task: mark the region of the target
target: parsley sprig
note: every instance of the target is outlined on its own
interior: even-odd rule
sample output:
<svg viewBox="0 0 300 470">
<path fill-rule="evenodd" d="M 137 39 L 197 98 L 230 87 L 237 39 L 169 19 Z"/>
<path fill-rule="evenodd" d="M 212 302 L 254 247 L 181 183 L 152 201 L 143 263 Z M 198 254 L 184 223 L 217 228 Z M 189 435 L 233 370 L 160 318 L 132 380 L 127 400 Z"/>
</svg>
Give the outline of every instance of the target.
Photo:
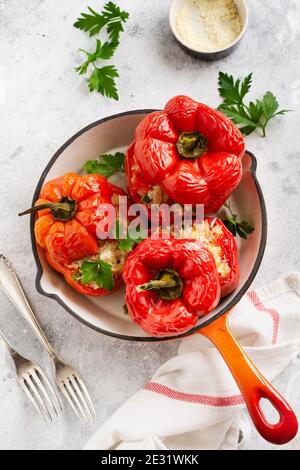
<svg viewBox="0 0 300 470">
<path fill-rule="evenodd" d="M 96 47 L 93 53 L 88 52 L 83 49 L 78 49 L 84 53 L 87 57 L 86 61 L 82 63 L 82 65 L 75 68 L 75 69 L 81 76 L 87 72 L 89 65 L 95 63 L 97 60 L 102 59 L 106 60 L 111 58 L 113 55 L 117 46 L 116 44 L 108 42 L 102 43 L 98 38 L 96 41 Z"/>
<path fill-rule="evenodd" d="M 113 290 L 114 286 L 114 278 L 112 272 L 112 266 L 109 264 L 99 259 L 95 261 L 84 261 L 79 268 L 79 269 L 73 276 L 74 280 L 79 281 L 83 284 L 88 284 L 92 282 L 96 283 L 99 288 L 103 288 L 109 291 Z"/>
<path fill-rule="evenodd" d="M 84 167 L 84 171 L 88 174 L 92 174 L 94 173 L 102 175 L 108 178 L 117 172 L 124 172 L 124 166 L 125 154 L 120 152 L 116 152 L 115 154 L 102 154 L 98 160 L 90 160 L 85 163 Z"/>
<path fill-rule="evenodd" d="M 246 239 L 254 230 L 254 229 L 248 222 L 244 220 L 240 222 L 237 219 L 237 215 L 233 213 L 230 203 L 229 202 L 225 204 L 224 203 L 224 207 L 229 210 L 229 215 L 226 216 L 222 221 L 226 227 L 233 235 L 235 238 L 238 234 L 241 238 Z"/>
<path fill-rule="evenodd" d="M 232 75 L 220 72 L 218 82 L 220 95 L 223 99 L 223 103 L 217 108 L 222 112 L 228 116 L 233 122 L 239 126 L 242 133 L 249 135 L 257 129 L 261 130 L 263 137 L 266 137 L 266 128 L 270 120 L 278 115 L 282 115 L 290 111 L 286 109 L 279 110 L 279 104 L 272 92 L 268 91 L 262 98 L 255 101 L 250 101 L 247 106 L 243 100 L 250 90 L 252 83 L 252 73 L 247 76 L 242 80 L 239 79 L 235 80 Z"/>
<path fill-rule="evenodd" d="M 78 18 L 74 25 L 77 28 L 89 33 L 90 37 L 97 35 L 105 26 L 107 29 L 107 31 L 112 42 L 116 44 L 119 40 L 120 33 L 124 31 L 123 29 L 123 25 L 128 19 L 129 15 L 126 11 L 122 11 L 117 5 L 110 1 L 106 3 L 101 13 L 97 12 L 90 7 L 88 7 L 89 13 L 81 13 L 81 17 Z"/>
<path fill-rule="evenodd" d="M 115 239 L 119 242 L 118 246 L 120 250 L 127 252 L 129 252 L 133 250 L 136 244 L 139 244 L 143 239 L 142 237 L 132 238 L 128 232 L 128 230 L 126 234 L 126 238 L 120 238 L 121 234 L 121 229 L 120 222 L 118 219 L 116 222 L 116 226 L 114 231 L 114 235 Z"/>
<path fill-rule="evenodd" d="M 79 66 L 74 69 L 81 75 L 86 75 L 92 66 L 92 71 L 87 80 L 90 92 L 96 91 L 103 95 L 116 100 L 119 99 L 115 78 L 119 77 L 118 71 L 114 65 L 98 66 L 99 60 L 108 60 L 112 58 L 119 44 L 120 33 L 123 32 L 123 24 L 127 21 L 129 14 L 125 11 L 123 11 L 111 1 L 106 3 L 101 13 L 97 12 L 88 6 L 89 13 L 81 13 L 81 17 L 75 22 L 74 27 L 78 28 L 89 33 L 90 36 L 96 36 L 105 26 L 110 40 L 103 43 L 97 38 L 94 52 L 90 52 L 80 49 L 86 56 L 86 60 Z"/>
</svg>

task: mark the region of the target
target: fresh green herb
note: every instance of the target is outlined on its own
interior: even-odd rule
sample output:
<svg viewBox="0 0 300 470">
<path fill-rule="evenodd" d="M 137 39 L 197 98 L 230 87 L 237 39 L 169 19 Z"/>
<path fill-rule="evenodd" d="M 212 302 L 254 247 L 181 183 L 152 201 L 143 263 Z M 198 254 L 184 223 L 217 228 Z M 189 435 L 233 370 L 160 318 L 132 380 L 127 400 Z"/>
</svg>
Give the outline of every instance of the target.
<svg viewBox="0 0 300 470">
<path fill-rule="evenodd" d="M 83 284 L 88 284 L 92 282 L 96 283 L 99 288 L 103 288 L 110 291 L 114 288 L 114 278 L 112 273 L 112 269 L 111 265 L 99 259 L 96 261 L 91 262 L 89 261 L 84 261 L 80 267 L 77 273 L 74 274 L 73 277 L 76 281 L 79 281 Z"/>
<path fill-rule="evenodd" d="M 120 223 L 118 219 L 116 222 L 116 228 L 114 232 L 114 236 L 116 240 L 118 240 L 119 244 L 118 245 L 119 249 L 123 251 L 128 252 L 132 251 L 136 244 L 142 242 L 143 238 L 140 237 L 136 238 L 132 238 L 128 233 L 127 231 L 126 236 L 126 238 L 120 238 L 121 234 L 121 232 Z"/>
<path fill-rule="evenodd" d="M 123 11 L 116 5 L 112 1 L 105 4 L 103 11 L 99 13 L 88 7 L 90 13 L 82 13 L 81 16 L 74 25 L 75 27 L 88 32 L 90 36 L 97 35 L 105 26 L 110 40 L 111 41 L 102 43 L 98 38 L 96 41 L 96 46 L 94 52 L 90 52 L 80 49 L 86 56 L 86 60 L 79 66 L 74 69 L 81 75 L 87 74 L 91 65 L 94 67 L 87 80 L 90 92 L 96 91 L 104 96 L 117 100 L 119 99 L 115 78 L 119 77 L 119 73 L 114 65 L 99 67 L 97 63 L 100 60 L 106 60 L 111 59 L 115 51 L 119 44 L 119 38 L 120 34 L 123 30 L 123 25 L 127 20 L 129 16 L 128 12 Z"/>
<path fill-rule="evenodd" d="M 146 204 L 147 204 L 151 203 L 152 199 L 150 196 L 146 195 L 142 197 L 142 202 Z"/>
<path fill-rule="evenodd" d="M 96 41 L 96 48 L 94 52 L 90 53 L 80 48 L 80 50 L 87 55 L 87 59 L 81 66 L 74 68 L 81 76 L 87 73 L 90 65 L 92 64 L 94 69 L 88 79 L 88 85 L 91 92 L 95 90 L 105 96 L 118 100 L 118 94 L 114 78 L 119 76 L 118 72 L 115 67 L 112 65 L 99 68 L 95 65 L 95 62 L 100 59 L 108 59 L 112 57 L 117 46 L 113 43 L 106 42 L 102 44 L 98 38 Z"/>
<path fill-rule="evenodd" d="M 113 64 L 112 66 L 105 66 L 101 68 L 94 66 L 94 70 L 88 79 L 88 85 L 91 92 L 96 91 L 107 97 L 117 100 L 119 99 L 115 81 L 114 78 L 119 76 L 118 72 Z"/>
<path fill-rule="evenodd" d="M 126 239 L 123 239 L 119 240 L 119 249 L 123 251 L 128 252 L 132 251 L 136 244 L 140 243 L 142 240 L 141 238 L 133 239 L 128 235 Z"/>
<path fill-rule="evenodd" d="M 100 156 L 98 160 L 90 160 L 86 162 L 83 168 L 87 174 L 92 174 L 94 173 L 102 175 L 108 178 L 117 172 L 124 172 L 124 161 L 125 157 L 124 153 L 117 152 L 114 154 L 104 154 Z"/>
<path fill-rule="evenodd" d="M 87 73 L 89 65 L 94 63 L 95 62 L 100 59 L 106 59 L 104 60 L 110 59 L 113 55 L 117 46 L 116 44 L 108 42 L 106 42 L 102 44 L 100 40 L 98 38 L 96 41 L 96 48 L 94 52 L 90 53 L 82 49 L 79 50 L 85 54 L 86 54 L 87 58 L 87 60 L 80 66 L 75 68 L 76 71 L 81 75 L 83 75 Z"/>
<path fill-rule="evenodd" d="M 248 105 L 243 102 L 251 87 L 252 83 L 252 73 L 244 78 L 242 81 L 239 79 L 235 80 L 233 76 L 220 72 L 218 82 L 220 95 L 223 99 L 223 103 L 217 108 L 222 112 L 228 116 L 233 122 L 239 126 L 242 133 L 249 135 L 257 129 L 261 130 L 263 136 L 265 137 L 266 133 L 266 128 L 270 120 L 276 116 L 285 114 L 291 110 L 279 110 L 279 104 L 276 98 L 270 91 L 266 92 L 262 99 L 258 99 L 254 102 L 250 101 Z"/>
<path fill-rule="evenodd" d="M 244 221 L 238 222 L 237 219 L 237 215 L 233 213 L 232 209 L 231 208 L 230 203 L 227 203 L 223 206 L 230 211 L 230 215 L 223 219 L 222 221 L 227 228 L 233 235 L 235 238 L 238 234 L 241 238 L 246 239 L 254 230 L 254 229 L 248 222 L 243 220 Z"/>
<path fill-rule="evenodd" d="M 75 22 L 74 27 L 82 30 L 88 32 L 91 37 L 97 35 L 105 26 L 107 29 L 107 31 L 112 42 L 116 44 L 119 42 L 119 37 L 121 32 L 123 32 L 123 25 L 128 19 L 129 15 L 126 11 L 122 11 L 117 5 L 110 1 L 111 2 L 106 3 L 101 13 L 97 12 L 90 7 L 88 7 L 89 13 L 81 13 L 81 17 Z"/>
</svg>

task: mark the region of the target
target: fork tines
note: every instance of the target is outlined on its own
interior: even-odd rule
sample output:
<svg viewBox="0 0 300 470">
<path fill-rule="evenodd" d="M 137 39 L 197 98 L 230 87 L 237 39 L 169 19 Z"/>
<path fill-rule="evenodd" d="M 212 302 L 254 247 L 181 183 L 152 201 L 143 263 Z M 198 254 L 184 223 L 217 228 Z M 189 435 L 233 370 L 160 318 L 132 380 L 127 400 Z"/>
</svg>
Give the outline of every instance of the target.
<svg viewBox="0 0 300 470">
<path fill-rule="evenodd" d="M 65 397 L 75 413 L 81 421 L 90 424 L 95 424 L 97 418 L 95 409 L 89 394 L 85 385 L 78 373 L 76 374 L 74 373 L 61 378 L 59 385 L 62 392 Z"/>
<path fill-rule="evenodd" d="M 62 410 L 61 404 L 50 382 L 40 367 L 35 365 L 25 373 L 19 377 L 19 383 L 34 407 L 43 417 L 47 421 L 52 421 L 54 417 L 58 417 Z"/>
</svg>

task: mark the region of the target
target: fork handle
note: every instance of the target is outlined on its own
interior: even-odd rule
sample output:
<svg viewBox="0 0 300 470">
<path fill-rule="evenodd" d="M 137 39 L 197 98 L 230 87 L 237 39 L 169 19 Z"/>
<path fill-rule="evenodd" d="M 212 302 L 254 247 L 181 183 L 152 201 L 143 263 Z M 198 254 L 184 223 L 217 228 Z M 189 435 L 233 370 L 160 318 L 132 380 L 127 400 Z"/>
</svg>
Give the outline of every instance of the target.
<svg viewBox="0 0 300 470">
<path fill-rule="evenodd" d="M 2 341 L 10 355 L 13 357 L 17 354 L 16 350 L 12 347 L 10 343 L 6 337 L 2 332 L 0 329 L 0 342 Z"/>
<path fill-rule="evenodd" d="M 41 328 L 37 320 L 27 299 L 23 289 L 15 271 L 11 263 L 5 256 L 0 254 L 0 286 L 3 291 L 20 312 L 23 317 L 30 326 L 45 349 L 49 355 L 52 360 L 56 355 L 53 349 Z"/>
</svg>

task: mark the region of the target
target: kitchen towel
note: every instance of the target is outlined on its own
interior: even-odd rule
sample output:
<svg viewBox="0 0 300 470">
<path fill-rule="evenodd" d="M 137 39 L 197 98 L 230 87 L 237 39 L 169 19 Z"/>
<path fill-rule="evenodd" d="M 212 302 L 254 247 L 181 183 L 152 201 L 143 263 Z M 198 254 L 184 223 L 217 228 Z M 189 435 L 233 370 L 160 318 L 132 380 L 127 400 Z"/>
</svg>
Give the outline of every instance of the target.
<svg viewBox="0 0 300 470">
<path fill-rule="evenodd" d="M 148 383 L 113 414 L 87 443 L 84 449 L 116 449 L 121 450 L 136 449 L 184 449 L 223 449 L 238 449 L 246 445 L 250 429 L 250 424 L 242 397 L 227 367 L 219 353 L 208 339 L 198 334 L 184 339 L 179 346 L 178 355 L 162 365 Z M 230 326 L 234 335 L 266 378 L 271 381 L 282 372 L 285 368 L 297 355 L 300 349 L 300 274 L 293 273 L 260 289 L 248 292 L 230 315 Z M 293 448 L 299 447 L 299 441 L 295 438 Z"/>
</svg>

